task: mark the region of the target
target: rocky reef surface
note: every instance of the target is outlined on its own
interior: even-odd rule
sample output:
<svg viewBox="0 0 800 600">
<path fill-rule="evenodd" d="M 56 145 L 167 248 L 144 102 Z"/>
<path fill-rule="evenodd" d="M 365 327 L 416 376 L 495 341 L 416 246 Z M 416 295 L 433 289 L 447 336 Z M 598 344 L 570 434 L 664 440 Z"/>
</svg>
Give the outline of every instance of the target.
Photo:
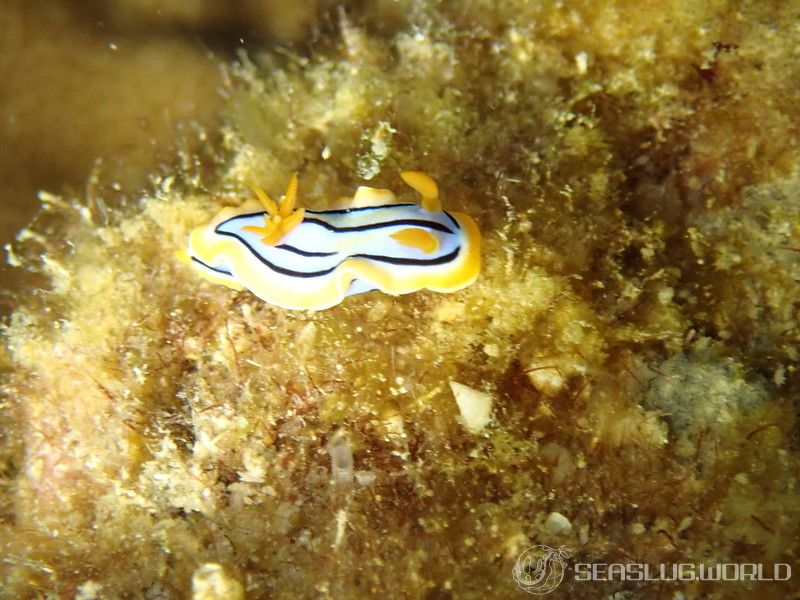
<svg viewBox="0 0 800 600">
<path fill-rule="evenodd" d="M 213 2 L 115 1 L 96 3 L 122 28 L 148 27 L 157 20 L 192 31 L 255 19 L 266 42 L 220 64 L 220 93 L 186 114 L 196 126 L 158 132 L 179 150 L 152 165 L 147 138 L 132 139 L 140 191 L 119 198 L 111 187 L 43 191 L 38 216 L 6 250 L 23 283 L 13 289 L 13 310 L 4 322 L 0 416 L 0 594 L 10 598 L 502 598 L 522 596 L 511 575 L 516 558 L 529 545 L 565 546 L 580 563 L 787 563 L 799 568 L 800 506 L 797 501 L 800 310 L 800 35 L 797 3 L 472 0 L 468 2 L 391 1 L 271 5 L 284 22 L 253 1 L 222 17 Z M 300 171 L 301 202 L 324 209 L 362 184 L 398 189 L 401 170 L 422 169 L 439 181 L 445 207 L 473 214 L 484 234 L 484 270 L 477 283 L 455 294 L 360 295 L 322 312 L 286 311 L 201 279 L 176 257 L 192 228 L 248 196 L 244 183 L 255 182 L 277 195 L 291 172 Z M 787 582 L 580 582 L 567 575 L 558 591 L 571 598 L 785 598 L 797 593 L 797 573 Z M 208 54 L 158 52 L 131 60 L 164 69 L 168 90 L 180 88 L 190 66 L 208 74 Z M 113 179 L 115 145 L 126 136 L 114 128 L 85 151 L 104 153 Z M 96 76 L 63 72 L 61 80 L 104 90 L 111 70 Z M 118 93 L 134 104 L 142 83 L 129 76 Z M 33 126 L 19 127 L 31 147 L 48 144 Z"/>
</svg>

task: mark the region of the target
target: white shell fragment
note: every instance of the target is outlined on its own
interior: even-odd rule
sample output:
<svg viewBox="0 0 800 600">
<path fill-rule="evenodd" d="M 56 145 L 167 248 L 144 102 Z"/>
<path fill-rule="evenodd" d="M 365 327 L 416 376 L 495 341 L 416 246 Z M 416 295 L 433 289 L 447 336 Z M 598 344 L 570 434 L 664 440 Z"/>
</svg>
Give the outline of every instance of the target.
<svg viewBox="0 0 800 600">
<path fill-rule="evenodd" d="M 563 515 L 557 512 L 551 512 L 548 516 L 544 523 L 544 530 L 548 533 L 554 535 L 560 535 L 569 534 L 572 529 L 572 525 L 569 519 Z"/>
<path fill-rule="evenodd" d="M 475 434 L 480 433 L 491 420 L 491 416 L 493 399 L 491 394 L 474 389 L 460 383 L 451 380 L 449 384 L 456 401 L 460 414 L 460 422 L 470 433 Z"/>
<path fill-rule="evenodd" d="M 351 445 L 346 430 L 338 430 L 332 437 L 326 446 L 326 450 L 330 456 L 331 462 L 331 473 L 333 481 L 336 485 L 349 485 L 353 480 L 353 457 Z"/>
<path fill-rule="evenodd" d="M 192 600 L 245 600 L 244 589 L 240 582 L 225 572 L 221 564 L 214 563 L 204 563 L 194 573 L 192 577 Z"/>
</svg>

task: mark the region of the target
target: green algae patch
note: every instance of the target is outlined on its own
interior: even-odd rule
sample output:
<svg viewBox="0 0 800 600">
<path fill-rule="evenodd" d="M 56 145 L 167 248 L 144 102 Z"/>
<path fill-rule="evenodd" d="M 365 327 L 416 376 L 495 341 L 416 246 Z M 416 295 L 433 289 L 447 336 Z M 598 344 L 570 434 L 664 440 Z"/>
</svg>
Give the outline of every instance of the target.
<svg viewBox="0 0 800 600">
<path fill-rule="evenodd" d="M 666 17 L 655 21 L 634 4 L 408 3 L 408 23 L 350 11 L 310 54 L 252 53 L 225 69 L 225 120 L 214 168 L 202 175 L 180 169 L 155 181 L 138 203 L 107 213 L 87 198 L 48 194 L 39 218 L 19 235 L 10 257 L 42 283 L 20 294 L 4 329 L 0 519 L 3 583 L 13 596 L 214 598 L 363 597 L 508 597 L 519 592 L 510 573 L 517 557 L 529 545 L 567 546 L 578 562 L 796 562 L 799 517 L 796 499 L 797 298 L 798 152 L 792 137 L 772 134 L 796 91 L 783 76 L 797 33 L 790 8 L 767 17 L 753 7 L 744 20 L 721 4 L 666 3 Z M 286 311 L 201 279 L 178 258 L 191 229 L 246 198 L 244 183 L 256 183 L 276 195 L 292 171 L 299 170 L 301 203 L 308 208 L 329 208 L 361 184 L 398 189 L 400 171 L 422 169 L 438 180 L 445 208 L 474 214 L 484 235 L 484 270 L 475 284 L 455 294 L 358 295 L 322 312 Z M 695 598 L 736 587 L 737 598 L 784 597 L 789 583 L 665 582 L 661 589 Z M 612 594 L 618 584 L 578 582 L 567 576 L 560 588 L 576 599 Z M 750 88 L 781 101 L 760 104 L 742 93 Z M 736 137 L 737 144 L 714 141 L 720 129 Z M 771 43 L 756 43 L 770 21 Z M 742 123 L 742 110 L 759 116 Z"/>
</svg>

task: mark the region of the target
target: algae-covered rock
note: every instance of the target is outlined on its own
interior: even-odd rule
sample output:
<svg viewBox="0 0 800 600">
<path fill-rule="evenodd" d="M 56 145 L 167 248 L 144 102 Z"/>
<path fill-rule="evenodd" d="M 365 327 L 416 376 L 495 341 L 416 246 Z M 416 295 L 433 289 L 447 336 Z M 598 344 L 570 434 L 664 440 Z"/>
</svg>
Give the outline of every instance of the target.
<svg viewBox="0 0 800 600">
<path fill-rule="evenodd" d="M 797 169 L 796 7 L 677 1 L 660 4 L 658 18 L 636 2 L 427 2 L 407 0 L 325 11 L 322 2 L 306 48 L 252 50 L 224 67 L 221 126 L 211 161 L 165 166 L 135 201 L 113 209 L 77 193 L 44 193 L 42 212 L 9 249 L 10 261 L 33 274 L 4 326 L 0 472 L 0 546 L 4 592 L 12 597 L 281 598 L 484 598 L 522 595 L 511 574 L 517 557 L 529 546 L 545 545 L 580 563 L 797 563 L 800 516 L 797 501 L 797 239 L 800 199 Z M 324 312 L 285 311 L 249 294 L 203 281 L 178 257 L 192 228 L 248 198 L 247 183 L 277 195 L 291 172 L 300 171 L 300 200 L 307 208 L 331 208 L 361 184 L 398 190 L 402 170 L 423 170 L 438 180 L 444 208 L 470 213 L 483 231 L 483 271 L 476 283 L 454 294 L 357 295 Z M 656 584 L 576 581 L 570 565 L 558 591 L 574 599 L 612 596 L 787 598 L 793 582 L 664 581 Z M 111 2 L 105 9 L 144 15 L 144 2 Z M 191 18 L 172 11 L 181 24 L 206 22 L 207 12 Z"/>
</svg>

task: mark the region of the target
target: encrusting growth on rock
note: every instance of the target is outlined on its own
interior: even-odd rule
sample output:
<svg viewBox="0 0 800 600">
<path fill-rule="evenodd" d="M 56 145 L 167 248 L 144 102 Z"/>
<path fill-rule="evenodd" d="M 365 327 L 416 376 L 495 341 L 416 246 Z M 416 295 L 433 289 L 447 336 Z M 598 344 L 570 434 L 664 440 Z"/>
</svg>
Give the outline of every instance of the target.
<svg viewBox="0 0 800 600">
<path fill-rule="evenodd" d="M 99 191 L 43 194 L 42 214 L 13 242 L 13 260 L 29 280 L 2 326 L 0 430 L 0 586 L 9 597 L 156 598 L 461 598 L 518 597 L 513 568 L 528 547 L 547 546 L 553 556 L 583 563 L 797 563 L 800 516 L 796 486 L 800 457 L 797 442 L 800 198 L 798 3 L 659 2 L 660 19 L 634 2 L 376 0 L 320 16 L 306 45 L 244 53 L 225 68 L 222 128 L 203 142 L 204 154 L 167 166 L 137 198 L 114 204 Z M 576 599 L 619 596 L 786 598 L 796 591 L 793 581 L 575 581 L 568 570 L 556 594 Z M 174 259 L 190 238 L 191 268 Z M 385 261 L 358 258 L 371 243 Z M 256 182 L 255 197 L 243 203 L 239 189 Z M 414 220 L 390 229 L 375 226 L 393 219 Z M 393 259 L 443 262 L 402 265 Z"/>
</svg>

